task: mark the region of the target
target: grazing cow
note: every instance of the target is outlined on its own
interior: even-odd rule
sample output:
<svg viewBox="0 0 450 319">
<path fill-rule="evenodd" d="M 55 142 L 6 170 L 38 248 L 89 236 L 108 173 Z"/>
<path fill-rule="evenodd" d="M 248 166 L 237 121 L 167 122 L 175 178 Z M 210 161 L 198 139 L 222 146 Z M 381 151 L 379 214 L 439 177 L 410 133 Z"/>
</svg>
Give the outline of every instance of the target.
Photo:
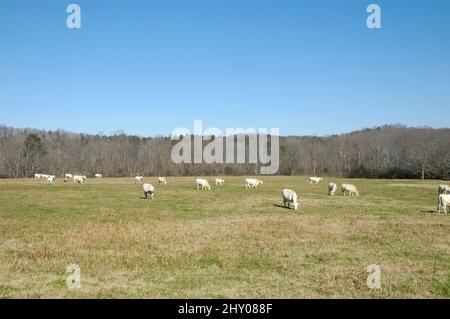
<svg viewBox="0 0 450 319">
<path fill-rule="evenodd" d="M 354 185 L 350 184 L 343 184 L 341 185 L 342 191 L 342 195 L 345 196 L 348 194 L 348 196 L 354 195 L 359 196 L 359 193 L 357 189 Z"/>
<path fill-rule="evenodd" d="M 215 180 L 216 187 L 218 185 L 223 185 L 225 181 L 223 180 L 225 179 L 217 178 Z"/>
<path fill-rule="evenodd" d="M 168 185 L 167 184 L 167 180 L 163 177 L 158 177 L 158 184 Z"/>
<path fill-rule="evenodd" d="M 289 208 L 292 203 L 294 208 L 296 211 L 298 207 L 297 195 L 296 192 L 290 189 L 283 189 L 282 194 L 283 202 L 283 206 Z"/>
<path fill-rule="evenodd" d="M 69 179 L 67 180 L 72 180 L 73 179 L 73 175 L 71 174 L 65 174 L 65 178 Z"/>
<path fill-rule="evenodd" d="M 441 184 L 443 185 L 439 185 L 438 189 L 438 193 L 439 195 L 442 194 L 450 194 L 450 187 L 447 185 Z"/>
<path fill-rule="evenodd" d="M 83 183 L 85 179 L 84 180 L 83 176 L 79 175 L 74 175 L 73 177 L 73 181 L 76 183 L 81 184 L 79 185 L 83 184 Z"/>
<path fill-rule="evenodd" d="M 34 174 L 34 179 L 41 179 L 42 178 L 42 174 Z"/>
<path fill-rule="evenodd" d="M 337 190 L 337 185 L 334 183 L 329 183 L 328 186 L 328 193 L 330 196 L 334 196 Z"/>
<path fill-rule="evenodd" d="M 150 199 L 153 199 L 154 193 L 154 186 L 151 184 L 143 184 L 144 199 L 148 199 L 150 196 Z"/>
<path fill-rule="evenodd" d="M 143 176 L 135 176 L 135 183 L 142 183 L 143 181 Z"/>
<path fill-rule="evenodd" d="M 447 213 L 447 207 L 450 207 L 450 195 L 448 194 L 440 194 L 438 198 L 438 213 L 440 213 L 442 208 L 444 211 L 444 213 Z"/>
<path fill-rule="evenodd" d="M 202 190 L 206 189 L 211 190 L 211 187 L 208 181 L 204 179 L 196 179 L 196 188 L 197 190 L 201 189 Z"/>
<path fill-rule="evenodd" d="M 244 182 L 246 188 L 257 188 L 259 185 L 263 185 L 263 181 L 260 179 L 246 178 Z"/>
<path fill-rule="evenodd" d="M 318 177 L 309 177 L 309 184 L 314 184 L 312 183 L 316 184 L 320 183 L 323 179 L 324 178 Z"/>
<path fill-rule="evenodd" d="M 47 179 L 47 184 L 53 184 L 55 180 L 56 176 L 52 175 L 53 176 L 49 176 Z"/>
<path fill-rule="evenodd" d="M 95 178 L 98 179 L 102 179 L 103 176 L 100 174 L 95 174 Z"/>
</svg>

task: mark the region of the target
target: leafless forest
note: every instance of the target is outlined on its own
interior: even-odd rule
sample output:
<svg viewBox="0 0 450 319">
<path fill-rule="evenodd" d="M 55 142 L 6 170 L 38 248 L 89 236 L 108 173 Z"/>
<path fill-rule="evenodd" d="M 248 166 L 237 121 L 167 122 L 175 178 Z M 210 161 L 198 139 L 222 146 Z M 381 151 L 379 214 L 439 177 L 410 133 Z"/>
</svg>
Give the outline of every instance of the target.
<svg viewBox="0 0 450 319">
<path fill-rule="evenodd" d="M 168 137 L 142 137 L 119 134 L 113 136 L 76 134 L 61 130 L 55 131 L 46 131 L 31 129 L 18 129 L 0 125 L 0 178 L 17 178 L 30 177 L 37 172 L 52 174 L 60 176 L 67 172 L 93 175 L 98 172 L 106 176 L 131 176 L 138 174 L 153 176 L 222 175 L 251 175 L 258 171 L 258 164 L 174 164 L 171 160 L 170 153 L 174 142 Z M 289 136 L 280 138 L 280 175 L 315 175 L 349 177 L 450 179 L 450 129 L 414 128 L 395 125 L 361 130 L 345 134 L 322 137 L 304 136 Z"/>
</svg>

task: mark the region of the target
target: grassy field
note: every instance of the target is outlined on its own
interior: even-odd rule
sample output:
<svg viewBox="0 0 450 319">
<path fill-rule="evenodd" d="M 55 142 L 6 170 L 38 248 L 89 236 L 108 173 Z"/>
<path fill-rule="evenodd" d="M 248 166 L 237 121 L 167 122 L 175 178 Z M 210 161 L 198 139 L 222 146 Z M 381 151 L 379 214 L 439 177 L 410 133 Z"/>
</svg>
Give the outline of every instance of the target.
<svg viewBox="0 0 450 319">
<path fill-rule="evenodd" d="M 37 298 L 263 298 L 334 298 L 396 298 L 450 298 L 450 214 L 436 214 L 438 181 L 363 180 L 331 179 L 338 185 L 344 181 L 355 184 L 360 192 L 360 197 L 327 197 L 327 178 L 320 185 L 308 185 L 306 177 L 263 177 L 264 184 L 260 189 L 245 190 L 242 177 L 226 178 L 226 185 L 207 191 L 195 191 L 193 178 L 168 178 L 168 186 L 156 186 L 155 200 L 144 200 L 140 185 L 135 185 L 132 178 L 87 180 L 85 185 L 65 184 L 59 179 L 55 185 L 46 185 L 44 181 L 24 180 L 0 180 L 0 297 Z M 300 207 L 298 211 L 281 208 L 281 190 L 286 187 L 294 189 L 300 197 Z M 71 262 L 81 267 L 81 289 L 69 290 L 66 286 L 66 268 Z M 366 267 L 375 263 L 381 266 L 382 289 L 368 289 Z M 145 178 L 145 182 L 155 183 L 156 178 Z"/>
</svg>

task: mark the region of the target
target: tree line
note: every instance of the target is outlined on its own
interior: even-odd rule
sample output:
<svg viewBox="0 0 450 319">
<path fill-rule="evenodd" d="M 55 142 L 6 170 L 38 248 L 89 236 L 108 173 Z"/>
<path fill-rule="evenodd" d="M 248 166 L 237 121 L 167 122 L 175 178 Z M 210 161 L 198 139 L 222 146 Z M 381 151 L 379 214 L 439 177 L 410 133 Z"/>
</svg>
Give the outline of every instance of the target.
<svg viewBox="0 0 450 319">
<path fill-rule="evenodd" d="M 171 152 L 174 142 L 168 136 L 144 137 L 120 134 L 110 136 L 102 135 L 76 134 L 62 130 L 52 131 L 13 128 L 0 125 L 0 178 L 22 178 L 31 177 L 36 173 L 45 173 L 61 176 L 65 173 L 81 174 L 92 176 L 97 173 L 112 177 L 118 177 L 139 175 L 154 176 L 197 176 L 220 175 L 253 175 L 257 173 L 258 163 L 222 164 L 198 164 L 188 163 L 174 164 L 171 160 Z M 280 136 L 280 165 L 277 175 L 335 176 L 340 177 L 446 179 L 450 179 L 450 129 L 436 129 L 424 127 L 408 127 L 400 125 L 388 125 L 342 134 L 323 137 L 311 136 Z"/>
</svg>

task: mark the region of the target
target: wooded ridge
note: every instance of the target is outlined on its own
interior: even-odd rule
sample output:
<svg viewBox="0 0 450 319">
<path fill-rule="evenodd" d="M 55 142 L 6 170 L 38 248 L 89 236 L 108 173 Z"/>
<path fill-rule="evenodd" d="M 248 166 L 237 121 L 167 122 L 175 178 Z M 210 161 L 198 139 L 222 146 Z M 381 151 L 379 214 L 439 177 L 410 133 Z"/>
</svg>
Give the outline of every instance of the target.
<svg viewBox="0 0 450 319">
<path fill-rule="evenodd" d="M 258 170 L 258 164 L 249 163 L 229 164 L 196 164 L 190 163 L 174 164 L 171 160 L 171 150 L 175 142 L 165 136 L 145 137 L 122 134 L 110 135 L 77 134 L 62 130 L 48 131 L 33 129 L 19 129 L 0 125 L 0 178 L 16 178 L 31 177 L 38 172 L 61 176 L 65 173 L 80 173 L 90 176 L 99 173 L 106 177 L 115 177 L 140 175 L 155 176 L 254 175 Z M 400 125 L 387 125 L 344 134 L 321 137 L 311 136 L 280 136 L 279 169 L 277 175 L 337 176 L 342 177 L 450 179 L 450 128 L 438 129 L 423 127 L 408 127 Z"/>
</svg>

